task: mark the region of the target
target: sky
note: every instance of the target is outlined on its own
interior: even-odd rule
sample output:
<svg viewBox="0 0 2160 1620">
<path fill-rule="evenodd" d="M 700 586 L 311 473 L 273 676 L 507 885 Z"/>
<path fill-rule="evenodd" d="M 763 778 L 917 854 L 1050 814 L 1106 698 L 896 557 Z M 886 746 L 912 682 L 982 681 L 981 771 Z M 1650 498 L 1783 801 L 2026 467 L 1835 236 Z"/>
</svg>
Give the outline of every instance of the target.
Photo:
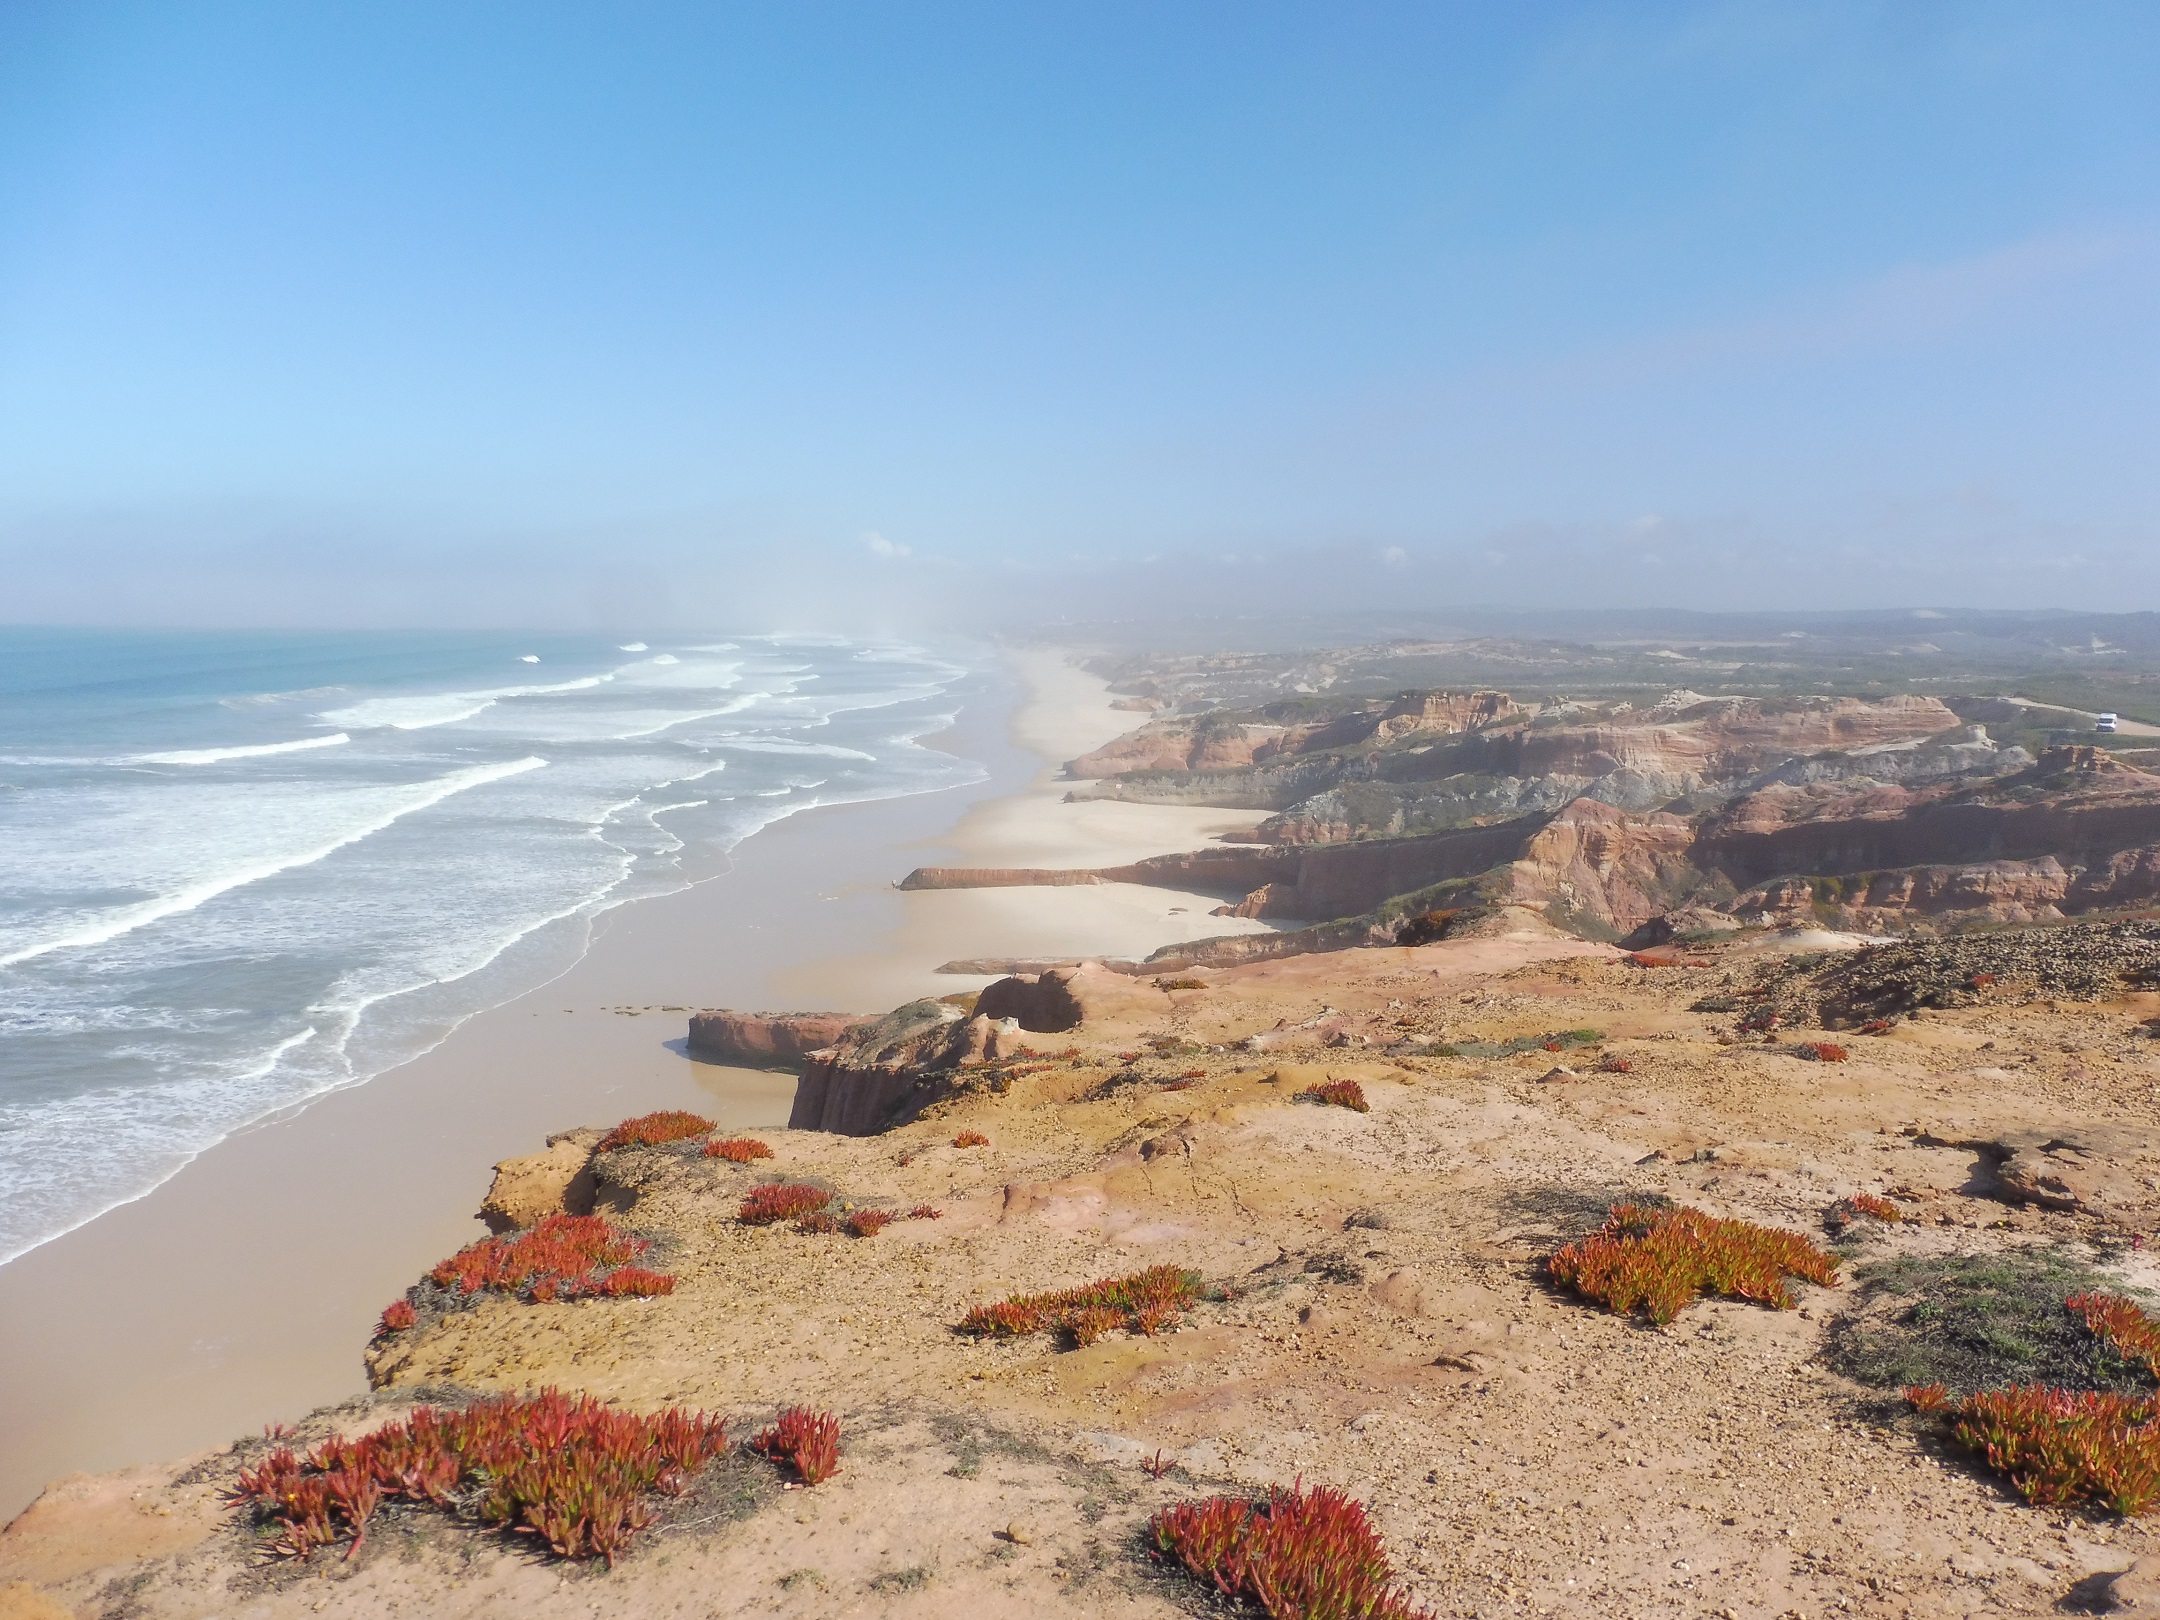
<svg viewBox="0 0 2160 1620">
<path fill-rule="evenodd" d="M 990 627 L 1057 613 L 1493 605 L 2160 607 L 2160 7 L 2058 0 L 1881 3 L 1084 4 L 242 3 L 7 0 L 0 8 L 0 622 L 342 625 L 945 622 Z"/>
</svg>

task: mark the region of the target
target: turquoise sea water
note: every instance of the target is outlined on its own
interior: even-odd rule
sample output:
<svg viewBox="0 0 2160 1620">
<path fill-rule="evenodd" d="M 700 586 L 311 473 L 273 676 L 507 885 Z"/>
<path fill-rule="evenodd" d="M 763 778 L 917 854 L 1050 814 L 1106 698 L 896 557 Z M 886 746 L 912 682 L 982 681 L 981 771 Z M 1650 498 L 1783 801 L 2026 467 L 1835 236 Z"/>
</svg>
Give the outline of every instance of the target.
<svg viewBox="0 0 2160 1620">
<path fill-rule="evenodd" d="M 0 629 L 0 1185 L 0 1263 L 147 1190 L 232 1129 L 415 1056 L 472 1013 L 523 991 L 575 960 L 597 910 L 682 885 L 686 868 L 803 807 L 958 787 L 982 772 L 916 740 L 947 725 L 971 676 L 969 654 L 801 637 L 702 636 L 650 642 L 505 634 L 196 634 Z"/>
</svg>

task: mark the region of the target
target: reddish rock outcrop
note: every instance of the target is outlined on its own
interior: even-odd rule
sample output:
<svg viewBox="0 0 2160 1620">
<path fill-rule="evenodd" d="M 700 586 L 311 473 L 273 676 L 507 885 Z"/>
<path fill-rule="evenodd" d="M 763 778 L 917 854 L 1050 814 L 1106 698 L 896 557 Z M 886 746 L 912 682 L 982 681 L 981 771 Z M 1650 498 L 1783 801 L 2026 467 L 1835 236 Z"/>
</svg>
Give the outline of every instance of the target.
<svg viewBox="0 0 2160 1620">
<path fill-rule="evenodd" d="M 980 1015 L 968 1019 L 950 1004 L 924 999 L 857 1026 L 833 1045 L 806 1057 L 791 1111 L 788 1127 L 864 1136 L 887 1128 L 936 1095 L 941 1081 L 964 1065 L 1013 1056 L 1020 1045 L 1018 1024 L 999 1023 Z"/>
<path fill-rule="evenodd" d="M 691 1053 L 706 1060 L 752 1067 L 787 1067 L 842 1038 L 848 1031 L 871 1020 L 860 1015 L 804 1012 L 780 1014 L 711 1010 L 692 1015 L 687 1045 Z"/>
<path fill-rule="evenodd" d="M 596 1188 L 591 1166 L 594 1146 L 605 1134 L 600 1128 L 584 1127 L 549 1135 L 545 1153 L 508 1159 L 495 1165 L 493 1180 L 480 1208 L 480 1218 L 496 1233 L 529 1227 L 554 1214 L 586 1215 L 594 1212 Z"/>
<path fill-rule="evenodd" d="M 1160 991 L 1135 983 L 1131 976 L 1113 971 L 1094 961 L 1052 968 L 1035 975 L 1016 973 L 986 987 L 977 998 L 976 1015 L 995 1021 L 1012 1019 L 1021 1030 L 1033 1033 L 1058 1033 L 1073 1030 L 1085 1022 L 1157 1013 L 1164 1009 Z"/>
</svg>

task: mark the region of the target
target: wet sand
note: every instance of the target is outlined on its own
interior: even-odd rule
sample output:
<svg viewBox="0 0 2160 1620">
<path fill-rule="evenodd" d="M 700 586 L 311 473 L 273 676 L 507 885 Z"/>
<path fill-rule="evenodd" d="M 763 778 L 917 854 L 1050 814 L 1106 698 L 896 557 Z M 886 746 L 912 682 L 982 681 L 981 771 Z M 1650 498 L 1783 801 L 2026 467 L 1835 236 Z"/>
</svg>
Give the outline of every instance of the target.
<svg viewBox="0 0 2160 1620">
<path fill-rule="evenodd" d="M 1098 803 L 1066 806 L 1054 764 L 1131 728 L 1142 717 L 1110 711 L 1103 687 L 1051 652 L 1015 655 L 1028 694 L 974 701 L 937 745 L 985 763 L 991 778 L 972 790 L 811 810 L 765 829 L 736 850 L 729 869 L 678 893 L 602 913 L 584 958 L 554 981 L 467 1021 L 433 1051 L 382 1076 L 221 1142 L 151 1194 L 0 1268 L 0 1517 L 16 1512 L 52 1477 L 190 1453 L 362 1390 L 360 1354 L 380 1309 L 435 1260 L 483 1234 L 474 1214 L 495 1160 L 539 1149 L 547 1132 L 665 1107 L 692 1108 L 732 1128 L 780 1126 L 792 1101 L 793 1076 L 698 1063 L 682 1053 L 687 1008 L 713 1005 L 870 1011 L 988 981 L 935 974 L 937 964 L 958 956 L 1138 955 L 1175 940 L 1266 926 L 1205 915 L 1217 898 L 1126 886 L 899 893 L 891 883 L 916 864 L 1095 866 L 1196 846 L 1259 815 Z"/>
</svg>

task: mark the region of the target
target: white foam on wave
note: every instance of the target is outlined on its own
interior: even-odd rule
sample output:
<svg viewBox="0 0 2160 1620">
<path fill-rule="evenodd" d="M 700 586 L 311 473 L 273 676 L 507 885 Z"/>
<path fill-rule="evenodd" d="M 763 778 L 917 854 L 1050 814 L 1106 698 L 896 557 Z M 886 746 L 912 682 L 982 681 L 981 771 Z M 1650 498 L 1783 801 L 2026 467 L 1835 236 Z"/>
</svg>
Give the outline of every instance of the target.
<svg viewBox="0 0 2160 1620">
<path fill-rule="evenodd" d="M 802 742 L 728 738 L 716 741 L 711 746 L 744 752 L 787 755 L 835 757 L 875 762 L 876 754 L 838 745 Z"/>
<path fill-rule="evenodd" d="M 614 678 L 612 673 L 552 684 L 516 686 L 476 691 L 416 694 L 374 698 L 321 714 L 328 723 L 360 729 L 389 728 L 399 730 L 425 729 L 473 718 L 502 699 L 590 689 Z"/>
<path fill-rule="evenodd" d="M 293 868 L 314 864 L 340 849 L 387 828 L 404 817 L 465 791 L 547 765 L 543 758 L 530 758 L 473 767 L 413 785 L 399 794 L 378 796 L 390 799 L 364 819 L 344 827 L 325 839 L 236 866 L 141 902 L 107 910 L 69 931 L 30 943 L 0 957 L 0 967 L 8 967 L 58 951 L 96 946 L 167 917 L 191 911 L 217 896 Z"/>
<path fill-rule="evenodd" d="M 350 743 L 349 734 L 340 733 L 282 743 L 193 750 L 177 750 L 129 756 L 125 762 L 132 764 L 207 765 L 238 759 L 265 757 Z"/>
</svg>

